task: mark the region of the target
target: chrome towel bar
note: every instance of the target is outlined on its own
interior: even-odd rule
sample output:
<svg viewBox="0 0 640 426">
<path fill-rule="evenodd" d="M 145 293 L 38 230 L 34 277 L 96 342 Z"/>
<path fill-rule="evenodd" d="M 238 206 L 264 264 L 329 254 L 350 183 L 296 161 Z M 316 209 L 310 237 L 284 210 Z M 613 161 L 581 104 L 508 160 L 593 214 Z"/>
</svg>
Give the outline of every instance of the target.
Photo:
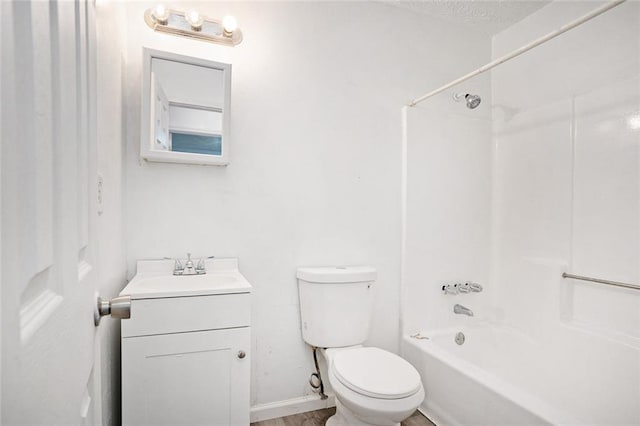
<svg viewBox="0 0 640 426">
<path fill-rule="evenodd" d="M 640 290 L 640 285 L 633 284 L 614 281 L 590 277 L 571 274 L 565 272 L 562 275 L 563 278 L 567 278 L 586 281 L 598 283 L 608 285 L 626 288 L 637 290 Z"/>
</svg>

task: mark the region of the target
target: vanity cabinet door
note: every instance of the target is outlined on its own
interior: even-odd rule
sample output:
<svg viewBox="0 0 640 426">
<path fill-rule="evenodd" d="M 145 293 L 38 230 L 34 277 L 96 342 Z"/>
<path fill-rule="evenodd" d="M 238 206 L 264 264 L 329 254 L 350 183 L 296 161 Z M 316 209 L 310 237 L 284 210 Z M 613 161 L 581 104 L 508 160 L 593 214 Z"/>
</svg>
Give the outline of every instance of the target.
<svg viewBox="0 0 640 426">
<path fill-rule="evenodd" d="M 250 327 L 227 329 L 126 338 L 122 338 L 122 371 L 123 425 L 249 425 L 250 347 Z"/>
</svg>

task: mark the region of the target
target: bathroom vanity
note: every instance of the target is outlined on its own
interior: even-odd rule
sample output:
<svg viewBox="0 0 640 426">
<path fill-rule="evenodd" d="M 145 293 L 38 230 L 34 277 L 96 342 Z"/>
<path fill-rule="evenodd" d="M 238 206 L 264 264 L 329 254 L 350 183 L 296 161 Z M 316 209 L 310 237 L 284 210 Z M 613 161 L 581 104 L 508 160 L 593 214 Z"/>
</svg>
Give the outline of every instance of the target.
<svg viewBox="0 0 640 426">
<path fill-rule="evenodd" d="M 204 262 L 206 274 L 174 276 L 174 260 L 138 261 L 137 274 L 120 294 L 131 296 L 131 317 L 121 322 L 122 338 L 122 425 L 200 425 L 204 424 L 249 425 L 250 347 L 250 298 L 251 286 L 238 270 L 237 259 L 208 259 Z"/>
</svg>

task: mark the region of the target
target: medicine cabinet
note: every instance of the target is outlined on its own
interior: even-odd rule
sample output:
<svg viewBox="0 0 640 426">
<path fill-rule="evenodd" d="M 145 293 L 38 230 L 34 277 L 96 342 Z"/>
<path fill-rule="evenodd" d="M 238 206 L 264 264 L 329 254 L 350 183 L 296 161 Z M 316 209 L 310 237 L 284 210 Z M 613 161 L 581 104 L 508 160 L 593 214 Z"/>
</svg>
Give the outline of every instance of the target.
<svg viewBox="0 0 640 426">
<path fill-rule="evenodd" d="M 145 48 L 143 52 L 142 97 L 141 108 L 141 158 L 150 161 L 210 165 L 227 165 L 229 161 L 229 117 L 231 74 L 231 65 L 213 61 Z"/>
</svg>

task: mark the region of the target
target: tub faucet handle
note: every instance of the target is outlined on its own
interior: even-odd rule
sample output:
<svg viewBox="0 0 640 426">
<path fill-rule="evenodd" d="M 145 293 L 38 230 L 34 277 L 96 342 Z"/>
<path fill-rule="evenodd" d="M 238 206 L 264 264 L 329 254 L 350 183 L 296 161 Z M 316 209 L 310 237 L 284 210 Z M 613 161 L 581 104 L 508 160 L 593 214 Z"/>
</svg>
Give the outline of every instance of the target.
<svg viewBox="0 0 640 426">
<path fill-rule="evenodd" d="M 469 283 L 460 283 L 456 285 L 460 293 L 468 293 L 471 291 Z"/>
<path fill-rule="evenodd" d="M 483 290 L 483 286 L 477 283 L 473 282 L 469 282 L 465 284 L 468 285 L 471 292 L 480 292 Z"/>
<path fill-rule="evenodd" d="M 458 288 L 454 285 L 448 284 L 442 286 L 442 290 L 444 294 L 454 294 L 452 295 L 458 294 Z"/>
</svg>

